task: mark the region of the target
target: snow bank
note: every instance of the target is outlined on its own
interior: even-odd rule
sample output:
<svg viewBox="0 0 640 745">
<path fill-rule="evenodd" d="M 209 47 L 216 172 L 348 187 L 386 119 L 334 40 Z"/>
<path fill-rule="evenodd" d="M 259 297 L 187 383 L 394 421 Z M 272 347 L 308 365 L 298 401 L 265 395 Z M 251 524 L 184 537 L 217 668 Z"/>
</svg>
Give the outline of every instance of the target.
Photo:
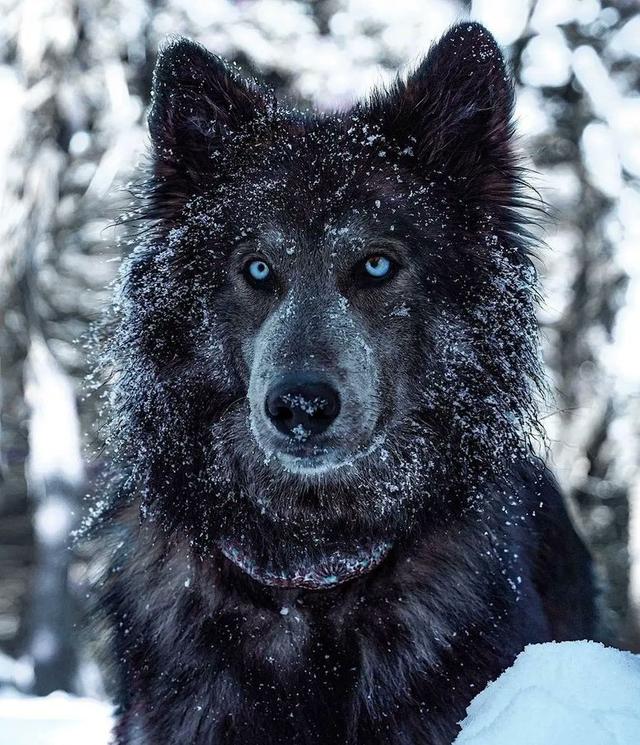
<svg viewBox="0 0 640 745">
<path fill-rule="evenodd" d="M 586 641 L 529 645 L 512 666 L 472 701 L 462 724 L 462 731 L 453 745 L 640 745 L 640 656 L 605 647 L 601 644 Z"/>
<path fill-rule="evenodd" d="M 5 745 L 107 745 L 110 740 L 111 716 L 109 704 L 91 699 L 73 697 L 62 693 L 55 693 L 44 698 L 22 697 L 0 693 L 0 744 Z"/>
</svg>

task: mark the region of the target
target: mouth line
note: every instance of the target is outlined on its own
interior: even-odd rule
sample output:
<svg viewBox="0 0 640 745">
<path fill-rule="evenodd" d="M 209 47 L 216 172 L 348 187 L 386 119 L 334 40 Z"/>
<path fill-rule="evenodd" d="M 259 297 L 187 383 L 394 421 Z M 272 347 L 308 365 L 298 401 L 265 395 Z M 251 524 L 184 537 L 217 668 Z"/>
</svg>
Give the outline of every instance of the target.
<svg viewBox="0 0 640 745">
<path fill-rule="evenodd" d="M 357 450 L 350 452 L 341 452 L 339 448 L 319 446 L 278 450 L 274 449 L 271 454 L 277 459 L 286 470 L 311 474 L 324 471 L 351 467 L 358 461 L 369 456 L 382 447 L 385 441 L 384 435 L 376 435 L 369 444 Z"/>
<path fill-rule="evenodd" d="M 305 558 L 297 567 L 287 570 L 276 569 L 260 566 L 253 557 L 238 544 L 230 540 L 223 540 L 218 543 L 219 550 L 227 560 L 257 582 L 264 585 L 288 589 L 327 590 L 369 573 L 383 562 L 391 550 L 392 544 L 386 541 L 380 541 L 358 546 L 354 551 L 336 550 L 318 559 Z"/>
</svg>

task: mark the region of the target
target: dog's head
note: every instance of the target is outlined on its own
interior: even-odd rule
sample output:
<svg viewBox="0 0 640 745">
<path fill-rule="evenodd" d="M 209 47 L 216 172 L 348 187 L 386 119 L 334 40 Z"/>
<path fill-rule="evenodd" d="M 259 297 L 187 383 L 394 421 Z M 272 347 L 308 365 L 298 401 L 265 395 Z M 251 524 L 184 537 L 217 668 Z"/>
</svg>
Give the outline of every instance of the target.
<svg viewBox="0 0 640 745">
<path fill-rule="evenodd" d="M 537 370 L 531 267 L 523 243 L 518 170 L 512 146 L 512 88 L 499 50 L 489 33 L 475 23 L 453 27 L 408 79 L 338 115 L 304 115 L 288 109 L 198 45 L 181 39 L 164 46 L 156 68 L 150 117 L 151 175 L 143 190 L 142 213 L 151 230 L 125 266 L 116 354 L 122 371 L 115 398 L 121 427 L 151 498 L 172 502 L 172 511 L 211 531 L 212 509 L 229 531 L 267 533 L 284 524 L 300 530 L 306 541 L 347 533 L 381 542 L 419 521 L 443 519 L 484 480 L 493 478 L 521 453 L 532 411 L 531 382 Z"/>
</svg>

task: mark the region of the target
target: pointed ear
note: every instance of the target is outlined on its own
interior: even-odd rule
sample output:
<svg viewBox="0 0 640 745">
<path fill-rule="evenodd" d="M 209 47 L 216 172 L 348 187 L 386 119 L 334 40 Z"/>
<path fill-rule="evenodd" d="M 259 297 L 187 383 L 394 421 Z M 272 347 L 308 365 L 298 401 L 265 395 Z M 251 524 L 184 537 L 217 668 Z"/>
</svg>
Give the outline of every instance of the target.
<svg viewBox="0 0 640 745">
<path fill-rule="evenodd" d="M 463 176 L 476 191 L 483 179 L 490 179 L 483 186 L 494 188 L 501 186 L 493 180 L 501 172 L 510 172 L 514 165 L 511 142 L 513 131 L 511 120 L 514 102 L 513 86 L 500 50 L 492 35 L 478 23 L 462 23 L 451 28 L 432 48 L 427 56 L 405 83 L 401 83 L 385 97 L 373 102 L 373 107 L 377 106 L 387 132 L 411 152 L 423 172 L 442 170 L 453 176 Z"/>
<path fill-rule="evenodd" d="M 210 53 L 199 44 L 185 38 L 177 38 L 169 41 L 161 47 L 153 76 L 152 102 L 148 118 L 148 123 L 153 147 L 152 152 L 156 174 L 165 178 L 175 176 L 196 182 L 215 167 L 215 162 L 223 159 L 225 144 L 231 135 L 241 133 L 257 118 L 266 111 L 267 100 L 255 84 L 243 81 L 218 57 Z"/>
</svg>

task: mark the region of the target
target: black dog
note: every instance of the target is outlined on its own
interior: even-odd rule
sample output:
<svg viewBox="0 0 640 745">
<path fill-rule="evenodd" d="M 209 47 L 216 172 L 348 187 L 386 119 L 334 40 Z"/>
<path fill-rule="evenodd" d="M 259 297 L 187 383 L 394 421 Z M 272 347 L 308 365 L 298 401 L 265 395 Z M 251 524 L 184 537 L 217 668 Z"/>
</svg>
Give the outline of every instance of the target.
<svg viewBox="0 0 640 745">
<path fill-rule="evenodd" d="M 152 141 L 150 172 L 140 194 L 141 237 L 124 267 L 109 358 L 115 372 L 111 442 L 122 479 L 102 519 L 114 527 L 114 555 L 104 594 L 120 676 L 117 743 L 130 745 L 195 744 L 450 745 L 470 699 L 512 662 L 527 642 L 590 636 L 593 616 L 589 558 L 573 531 L 553 482 L 533 454 L 531 442 L 538 432 L 535 401 L 540 381 L 535 315 L 535 278 L 529 256 L 527 197 L 512 140 L 513 90 L 499 50 L 487 30 L 469 23 L 451 28 L 410 78 L 341 114 L 307 115 L 289 110 L 196 44 L 182 39 L 164 46 L 156 68 L 149 125 Z"/>
</svg>

